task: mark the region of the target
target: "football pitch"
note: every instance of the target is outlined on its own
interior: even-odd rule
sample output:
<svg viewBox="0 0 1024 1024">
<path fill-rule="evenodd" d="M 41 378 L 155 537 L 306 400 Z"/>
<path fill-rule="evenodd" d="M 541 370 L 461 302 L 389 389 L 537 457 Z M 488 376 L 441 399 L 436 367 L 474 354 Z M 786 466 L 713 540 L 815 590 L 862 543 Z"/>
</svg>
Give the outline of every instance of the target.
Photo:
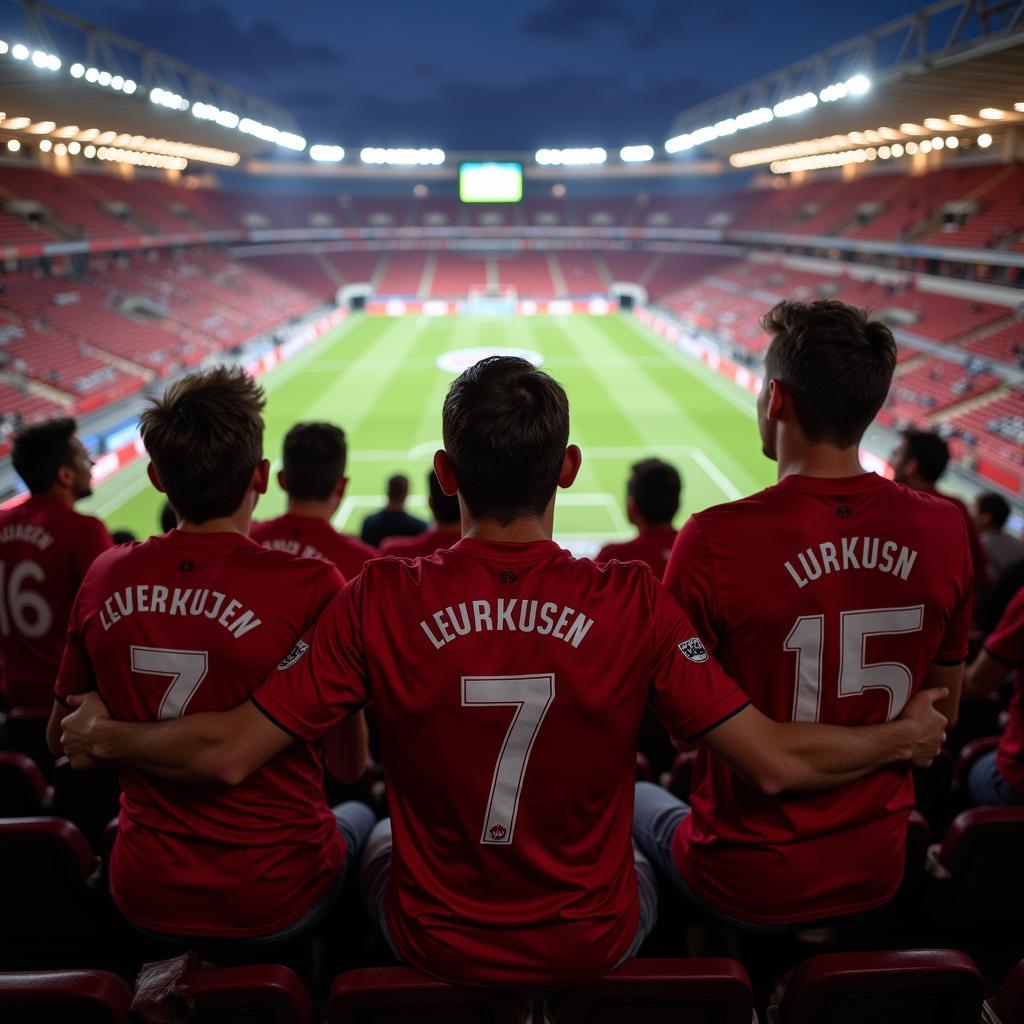
<svg viewBox="0 0 1024 1024">
<path fill-rule="evenodd" d="M 633 535 L 624 511 L 625 482 L 630 464 L 649 455 L 664 458 L 679 467 L 685 481 L 679 526 L 691 512 L 750 493 L 774 481 L 774 466 L 760 454 L 752 397 L 658 337 L 627 314 L 617 316 L 380 318 L 354 316 L 260 380 L 267 392 L 266 452 L 277 472 L 282 438 L 292 423 L 305 420 L 327 420 L 344 427 L 349 442 L 348 489 L 334 522 L 340 529 L 357 534 L 364 515 L 382 505 L 385 480 L 394 472 L 405 472 L 412 482 L 409 510 L 426 518 L 426 475 L 441 437 L 440 413 L 446 390 L 457 371 L 437 365 L 444 355 L 474 348 L 524 349 L 540 355 L 543 367 L 568 390 L 571 414 L 571 439 L 583 449 L 583 465 L 574 487 L 558 493 L 555 538 L 581 554 L 593 553 L 600 541 Z M 79 509 L 101 517 L 111 529 L 130 529 L 141 539 L 157 531 L 161 498 L 148 483 L 143 458 L 103 484 Z M 284 510 L 285 497 L 274 481 L 259 505 L 256 518 L 270 518 Z"/>
</svg>

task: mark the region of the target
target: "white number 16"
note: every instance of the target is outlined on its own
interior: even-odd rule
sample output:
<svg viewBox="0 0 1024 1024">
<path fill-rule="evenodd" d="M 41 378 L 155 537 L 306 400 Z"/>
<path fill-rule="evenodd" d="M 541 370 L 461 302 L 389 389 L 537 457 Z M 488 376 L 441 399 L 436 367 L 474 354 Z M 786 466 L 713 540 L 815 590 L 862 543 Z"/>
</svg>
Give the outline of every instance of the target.
<svg viewBox="0 0 1024 1024">
<path fill-rule="evenodd" d="M 508 706 L 516 709 L 503 741 L 494 771 L 480 840 L 481 844 L 508 845 L 513 839 L 521 791 L 531 751 L 544 719 L 555 695 L 555 679 L 553 674 L 483 677 L 462 677 L 462 706 Z"/>
</svg>

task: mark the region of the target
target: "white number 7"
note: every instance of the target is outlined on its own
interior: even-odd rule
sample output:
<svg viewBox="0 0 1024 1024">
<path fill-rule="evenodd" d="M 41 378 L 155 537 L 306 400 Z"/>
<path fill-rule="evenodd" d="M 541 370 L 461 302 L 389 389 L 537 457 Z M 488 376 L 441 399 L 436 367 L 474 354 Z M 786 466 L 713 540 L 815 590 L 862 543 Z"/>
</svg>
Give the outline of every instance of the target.
<svg viewBox="0 0 1024 1024">
<path fill-rule="evenodd" d="M 208 672 L 208 652 L 157 648 L 131 645 L 131 669 L 138 673 L 173 677 L 161 700 L 158 711 L 158 718 L 162 720 L 181 716 Z"/>
<path fill-rule="evenodd" d="M 494 771 L 480 842 L 485 844 L 509 845 L 513 840 L 520 795 L 532 747 L 555 694 L 555 679 L 553 674 L 485 677 L 462 677 L 462 706 L 508 706 L 516 709 L 504 739 Z"/>
</svg>

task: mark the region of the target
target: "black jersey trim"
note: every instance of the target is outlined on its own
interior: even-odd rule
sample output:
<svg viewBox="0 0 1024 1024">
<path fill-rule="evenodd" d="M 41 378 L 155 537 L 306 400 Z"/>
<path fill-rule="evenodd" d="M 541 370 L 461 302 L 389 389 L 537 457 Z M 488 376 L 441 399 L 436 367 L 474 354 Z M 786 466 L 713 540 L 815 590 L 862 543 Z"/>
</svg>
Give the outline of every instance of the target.
<svg viewBox="0 0 1024 1024">
<path fill-rule="evenodd" d="M 967 658 L 962 658 L 954 660 L 950 660 L 935 658 L 933 660 L 933 664 L 943 667 L 955 667 L 964 664 Z"/>
<path fill-rule="evenodd" d="M 697 740 L 718 727 L 741 712 L 743 710 L 750 705 L 750 701 L 748 701 L 697 733 L 683 738 L 687 741 Z"/>
<path fill-rule="evenodd" d="M 285 732 L 293 738 L 302 742 L 306 742 L 305 738 L 299 735 L 285 725 L 256 701 L 255 697 L 250 696 L 249 700 L 264 716 L 278 728 Z"/>
<path fill-rule="evenodd" d="M 983 649 L 988 656 L 1002 665 L 1012 669 L 1018 667 L 1015 663 L 993 652 L 988 646 L 984 646 Z"/>
</svg>

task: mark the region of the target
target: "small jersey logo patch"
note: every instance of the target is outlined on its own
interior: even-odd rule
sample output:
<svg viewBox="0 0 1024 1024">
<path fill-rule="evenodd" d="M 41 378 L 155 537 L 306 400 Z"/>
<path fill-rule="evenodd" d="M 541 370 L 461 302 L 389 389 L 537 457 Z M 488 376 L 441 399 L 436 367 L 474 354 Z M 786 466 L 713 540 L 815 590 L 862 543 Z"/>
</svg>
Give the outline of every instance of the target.
<svg viewBox="0 0 1024 1024">
<path fill-rule="evenodd" d="M 286 670 L 293 666 L 309 649 L 309 644 L 301 640 L 295 643 L 293 647 L 282 661 L 277 665 L 278 670 Z"/>
<path fill-rule="evenodd" d="M 506 830 L 504 826 L 500 824 L 495 824 L 488 830 L 491 841 L 501 841 L 506 835 Z"/>
<path fill-rule="evenodd" d="M 710 658 L 707 650 L 700 639 L 695 636 L 677 645 L 679 649 L 684 656 L 691 661 L 697 663 L 704 663 Z"/>
</svg>

